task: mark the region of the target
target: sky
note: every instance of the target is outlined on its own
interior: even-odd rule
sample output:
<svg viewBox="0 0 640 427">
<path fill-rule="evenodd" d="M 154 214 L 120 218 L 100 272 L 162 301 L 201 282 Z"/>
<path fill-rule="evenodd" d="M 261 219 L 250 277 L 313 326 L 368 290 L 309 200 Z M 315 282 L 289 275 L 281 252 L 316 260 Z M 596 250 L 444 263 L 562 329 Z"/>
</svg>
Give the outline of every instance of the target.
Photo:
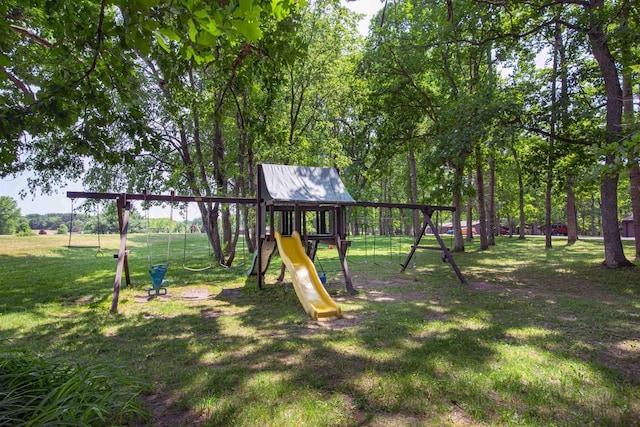
<svg viewBox="0 0 640 427">
<path fill-rule="evenodd" d="M 28 194 L 23 200 L 20 196 L 20 191 L 26 190 L 29 173 L 13 177 L 8 177 L 0 180 L 0 196 L 8 196 L 14 199 L 17 203 L 22 215 L 33 214 L 60 213 L 70 212 L 71 208 L 71 201 L 66 196 L 66 191 L 85 191 L 81 183 L 67 183 L 59 187 L 56 194 L 50 195 L 46 195 L 38 194 L 34 195 Z M 365 15 L 360 22 L 359 31 L 363 36 L 367 34 L 370 19 L 376 12 L 384 6 L 384 0 L 362 0 L 348 1 L 342 0 L 344 5 L 355 12 Z M 152 217 L 157 217 L 168 216 L 168 209 L 157 208 L 153 208 L 149 215 Z"/>
</svg>

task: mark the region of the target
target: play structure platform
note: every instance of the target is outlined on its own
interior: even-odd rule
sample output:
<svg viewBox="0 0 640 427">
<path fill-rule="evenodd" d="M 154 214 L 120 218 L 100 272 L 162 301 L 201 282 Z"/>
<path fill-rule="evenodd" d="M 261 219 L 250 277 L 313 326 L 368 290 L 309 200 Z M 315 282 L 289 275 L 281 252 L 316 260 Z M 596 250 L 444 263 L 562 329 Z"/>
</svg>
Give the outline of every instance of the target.
<svg viewBox="0 0 640 427">
<path fill-rule="evenodd" d="M 313 262 L 306 254 L 301 241 L 300 234 L 295 230 L 290 237 L 282 237 L 278 231 L 275 234 L 278 250 L 283 262 L 290 273 L 294 288 L 297 295 L 306 312 L 314 319 L 330 317 L 341 317 L 341 310 L 338 304 L 336 304 L 327 292 L 322 283 Z"/>
</svg>

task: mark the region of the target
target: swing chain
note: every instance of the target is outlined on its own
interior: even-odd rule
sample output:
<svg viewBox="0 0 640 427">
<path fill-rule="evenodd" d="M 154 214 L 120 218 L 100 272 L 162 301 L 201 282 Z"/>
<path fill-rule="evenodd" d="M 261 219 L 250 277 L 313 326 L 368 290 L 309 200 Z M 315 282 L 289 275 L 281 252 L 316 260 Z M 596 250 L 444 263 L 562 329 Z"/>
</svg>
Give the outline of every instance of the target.
<svg viewBox="0 0 640 427">
<path fill-rule="evenodd" d="M 169 229 L 168 238 L 167 249 L 166 262 L 167 268 L 169 265 L 170 256 L 171 240 L 171 236 L 173 229 L 173 217 L 174 201 L 175 191 L 171 189 L 170 198 L 171 196 L 170 205 L 170 216 Z"/>
<path fill-rule="evenodd" d="M 96 206 L 97 212 L 97 229 L 98 247 L 97 251 L 95 255 L 96 258 L 105 256 L 101 248 L 101 240 L 100 235 L 101 231 L 100 214 L 100 202 L 98 202 Z"/>
<path fill-rule="evenodd" d="M 71 211 L 70 220 L 69 235 L 68 248 L 71 248 L 71 242 L 73 227 L 74 206 L 74 204 L 75 199 L 71 197 Z"/>
</svg>

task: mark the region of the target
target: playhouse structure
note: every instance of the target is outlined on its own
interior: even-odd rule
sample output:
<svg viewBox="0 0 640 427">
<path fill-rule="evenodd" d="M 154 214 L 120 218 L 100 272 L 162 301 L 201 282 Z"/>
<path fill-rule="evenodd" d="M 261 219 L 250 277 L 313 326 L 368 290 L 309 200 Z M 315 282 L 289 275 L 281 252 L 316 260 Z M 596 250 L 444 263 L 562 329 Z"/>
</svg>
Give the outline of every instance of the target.
<svg viewBox="0 0 640 427">
<path fill-rule="evenodd" d="M 309 315 L 315 318 L 340 315 L 340 310 L 327 294 L 313 263 L 319 242 L 334 245 L 337 250 L 347 291 L 351 294 L 356 294 L 349 271 L 346 252 L 351 242 L 347 239 L 347 209 L 351 207 L 365 207 L 418 210 L 423 214 L 422 227 L 402 267 L 402 272 L 406 269 L 417 249 L 429 249 L 442 251 L 444 260 L 450 263 L 461 282 L 465 281 L 451 254 L 438 233 L 431 219 L 434 212 L 445 210 L 452 211 L 454 207 L 393 203 L 357 202 L 348 192 L 335 168 L 327 168 L 264 164 L 258 166 L 257 215 L 257 248 L 249 274 L 257 275 L 259 287 L 263 286 L 265 273 L 272 255 L 277 248 L 285 266 L 289 270 L 296 293 Z M 420 242 L 428 226 L 432 229 L 439 245 L 435 247 L 421 246 Z M 280 280 L 284 275 L 285 270 L 281 269 Z"/>
<path fill-rule="evenodd" d="M 346 259 L 346 254 L 348 247 L 346 220 L 346 207 L 354 205 L 355 201 L 344 186 L 336 169 L 331 168 L 308 167 L 284 165 L 263 164 L 258 166 L 257 215 L 257 250 L 250 273 L 258 276 L 258 283 L 261 288 L 271 256 L 277 248 L 284 265 L 289 270 L 295 291 L 301 303 L 310 316 L 314 318 L 340 316 L 340 309 L 327 293 L 313 263 L 319 242 L 336 246 L 347 289 L 350 294 L 356 293 L 351 280 Z M 281 268 L 280 279 L 285 275 Z"/>
</svg>

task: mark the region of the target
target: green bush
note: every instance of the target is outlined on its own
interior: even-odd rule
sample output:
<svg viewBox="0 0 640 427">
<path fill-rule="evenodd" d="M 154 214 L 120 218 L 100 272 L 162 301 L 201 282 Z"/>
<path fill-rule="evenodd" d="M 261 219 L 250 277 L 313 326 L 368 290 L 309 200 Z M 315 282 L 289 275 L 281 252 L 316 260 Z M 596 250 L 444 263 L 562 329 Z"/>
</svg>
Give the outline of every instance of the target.
<svg viewBox="0 0 640 427">
<path fill-rule="evenodd" d="M 60 225 L 57 229 L 56 234 L 61 234 L 63 235 L 68 233 L 69 232 L 68 227 L 64 224 L 60 224 Z"/>
<path fill-rule="evenodd" d="M 22 353 L 8 352 L 0 355 L 0 425 L 24 426 L 31 425 L 121 425 L 149 419 L 148 414 L 139 403 L 138 397 L 142 389 L 116 370 L 99 365 L 86 367 L 64 365 Z"/>
<path fill-rule="evenodd" d="M 21 217 L 18 221 L 16 228 L 16 235 L 19 236 L 31 236 L 34 234 L 32 230 L 29 225 L 29 223 L 27 219 L 23 217 Z"/>
</svg>

